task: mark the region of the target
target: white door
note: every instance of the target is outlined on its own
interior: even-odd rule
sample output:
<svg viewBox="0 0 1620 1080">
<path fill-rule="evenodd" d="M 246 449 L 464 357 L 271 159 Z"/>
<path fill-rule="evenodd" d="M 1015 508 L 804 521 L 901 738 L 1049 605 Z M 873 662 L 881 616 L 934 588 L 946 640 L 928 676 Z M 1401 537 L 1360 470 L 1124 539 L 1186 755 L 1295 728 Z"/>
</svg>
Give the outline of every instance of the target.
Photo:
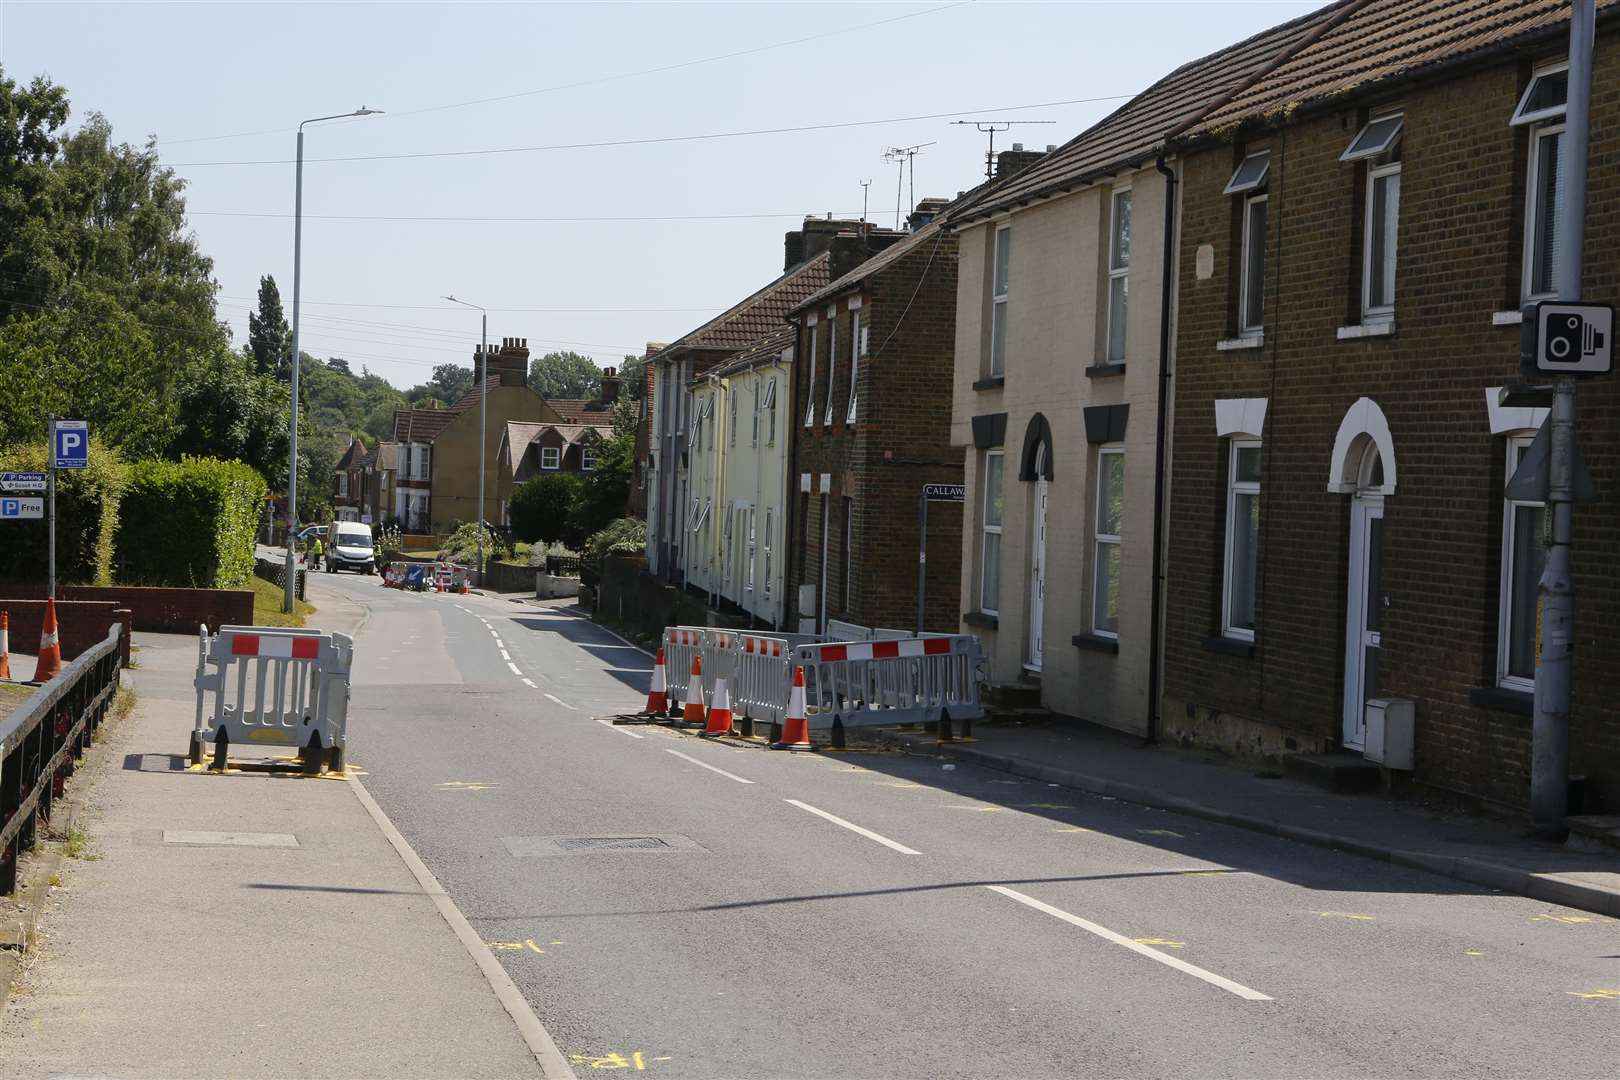
<svg viewBox="0 0 1620 1080">
<path fill-rule="evenodd" d="M 1384 507 L 1382 495 L 1357 494 L 1352 501 L 1345 650 L 1345 681 L 1343 711 L 1343 745 L 1349 749 L 1363 749 L 1365 742 L 1365 702 L 1379 695 L 1383 594 L 1381 587 L 1381 554 Z"/>
<path fill-rule="evenodd" d="M 1026 666 L 1029 670 L 1039 672 L 1042 667 L 1044 612 L 1044 588 L 1048 483 L 1045 478 L 1037 478 L 1035 485 L 1033 505 L 1031 541 L 1031 573 L 1028 634 L 1029 656 Z M 1044 467 L 1044 446 L 1038 453 L 1036 470 L 1039 477 Z"/>
</svg>

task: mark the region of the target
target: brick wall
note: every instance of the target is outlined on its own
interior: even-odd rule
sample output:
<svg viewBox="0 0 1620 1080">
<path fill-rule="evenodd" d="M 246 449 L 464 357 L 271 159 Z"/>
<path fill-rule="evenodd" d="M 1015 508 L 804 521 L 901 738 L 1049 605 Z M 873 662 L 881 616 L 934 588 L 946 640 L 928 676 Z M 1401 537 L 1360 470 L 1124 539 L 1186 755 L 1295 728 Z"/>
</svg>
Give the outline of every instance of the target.
<svg viewBox="0 0 1620 1080">
<path fill-rule="evenodd" d="M 1405 112 L 1394 335 L 1339 341 L 1338 328 L 1359 320 L 1364 168 L 1337 160 L 1379 98 L 1346 101 L 1337 112 L 1307 116 L 1265 135 L 1271 154 L 1265 341 L 1261 349 L 1220 352 L 1214 346 L 1235 333 L 1237 214 L 1234 198 L 1220 194 L 1244 148 L 1226 144 L 1189 153 L 1183 190 L 1165 684 L 1166 734 L 1240 750 L 1276 752 L 1330 749 L 1341 741 L 1351 496 L 1327 492 L 1335 432 L 1357 398 L 1373 398 L 1387 418 L 1398 472 L 1396 490 L 1384 500 L 1382 693 L 1417 702 L 1416 782 L 1510 808 L 1528 804 L 1530 718 L 1521 708 L 1470 704 L 1496 682 L 1505 444 L 1488 423 L 1485 388 L 1517 380 L 1518 326 L 1493 326 L 1492 313 L 1519 306 L 1527 133 L 1506 124 L 1531 69 L 1509 62 L 1440 82 L 1385 91 Z M 1590 777 L 1588 809 L 1620 807 L 1620 537 L 1614 528 L 1620 503 L 1620 390 L 1612 379 L 1583 383 L 1579 406 L 1581 445 L 1602 497 L 1576 511 L 1577 630 L 1571 771 Z M 1227 447 L 1216 435 L 1214 400 L 1265 397 L 1256 641 L 1252 657 L 1214 651 L 1208 644 L 1220 631 Z M 1597 51 L 1586 251 L 1587 299 L 1615 303 L 1620 294 L 1620 53 L 1609 34 Z M 1198 279 L 1199 248 L 1213 249 L 1213 274 Z"/>
<path fill-rule="evenodd" d="M 59 588 L 60 598 L 67 600 L 108 601 L 131 612 L 131 629 L 146 632 L 196 634 L 199 624 L 206 624 L 213 633 L 222 625 L 251 625 L 253 617 L 253 591 L 246 590 L 119 586 L 64 586 Z M 10 598 L 43 600 L 47 591 L 43 585 L 0 585 L 0 605 Z"/>
<path fill-rule="evenodd" d="M 72 660 L 105 638 L 111 625 L 116 622 L 122 624 L 120 652 L 122 666 L 129 667 L 131 635 L 131 612 L 112 601 L 76 601 L 58 600 L 56 606 L 59 645 L 64 663 Z M 9 614 L 10 645 L 19 652 L 35 654 L 38 650 L 46 606 L 45 600 L 11 599 L 0 599 L 0 610 Z M 31 679 L 34 671 L 32 663 L 23 663 L 21 671 L 14 662 L 12 675 L 17 680 Z"/>
<path fill-rule="evenodd" d="M 845 423 L 849 398 L 851 320 L 847 293 L 820 308 L 815 396 L 818 413 L 813 427 L 804 428 L 810 364 L 796 360 L 794 405 L 788 414 L 795 446 L 788 482 L 794 518 L 789 568 L 789 605 L 796 600 L 798 583 L 819 585 L 821 577 L 821 474 L 830 475 L 827 560 L 827 615 L 864 625 L 904 628 L 915 627 L 918 544 L 917 499 L 924 483 L 962 483 L 962 455 L 950 448 L 950 394 L 955 325 L 957 243 L 954 236 L 937 234 L 867 279 L 860 314 L 868 329 L 868 354 L 861 359 L 856 424 Z M 954 632 L 959 624 L 961 507 L 934 503 L 929 512 L 926 628 Z M 829 354 L 828 305 L 836 308 L 838 354 L 832 391 L 833 424 L 824 425 Z M 852 516 L 848 566 L 843 541 L 846 496 Z M 802 473 L 812 474 L 809 499 L 798 493 Z M 797 356 L 808 346 L 809 332 L 801 329 Z"/>
</svg>

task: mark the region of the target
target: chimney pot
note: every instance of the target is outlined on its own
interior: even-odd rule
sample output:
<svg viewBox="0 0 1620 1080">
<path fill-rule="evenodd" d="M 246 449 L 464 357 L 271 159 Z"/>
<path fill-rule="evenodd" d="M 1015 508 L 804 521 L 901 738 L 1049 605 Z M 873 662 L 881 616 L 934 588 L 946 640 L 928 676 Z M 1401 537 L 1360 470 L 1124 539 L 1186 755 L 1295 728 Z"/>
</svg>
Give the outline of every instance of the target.
<svg viewBox="0 0 1620 1080">
<path fill-rule="evenodd" d="M 1024 151 L 1024 145 L 1020 142 L 1016 142 L 1012 144 L 1011 149 L 1015 151 Z"/>
</svg>

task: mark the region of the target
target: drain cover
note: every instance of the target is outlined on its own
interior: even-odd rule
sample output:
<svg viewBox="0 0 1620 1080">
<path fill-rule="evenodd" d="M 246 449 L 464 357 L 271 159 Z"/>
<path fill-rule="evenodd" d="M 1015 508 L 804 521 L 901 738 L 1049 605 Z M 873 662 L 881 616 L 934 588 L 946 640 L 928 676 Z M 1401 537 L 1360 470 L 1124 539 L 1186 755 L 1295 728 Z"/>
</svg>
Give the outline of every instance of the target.
<svg viewBox="0 0 1620 1080">
<path fill-rule="evenodd" d="M 511 855 L 518 857 L 555 856 L 574 853 L 651 852 L 704 851 L 703 847 L 687 836 L 676 834 L 659 835 L 535 836 L 514 836 L 501 838 L 501 842 Z"/>
<path fill-rule="evenodd" d="M 565 837 L 556 840 L 557 845 L 565 850 L 595 850 L 668 848 L 669 844 L 655 836 L 642 836 L 640 837 Z"/>
</svg>

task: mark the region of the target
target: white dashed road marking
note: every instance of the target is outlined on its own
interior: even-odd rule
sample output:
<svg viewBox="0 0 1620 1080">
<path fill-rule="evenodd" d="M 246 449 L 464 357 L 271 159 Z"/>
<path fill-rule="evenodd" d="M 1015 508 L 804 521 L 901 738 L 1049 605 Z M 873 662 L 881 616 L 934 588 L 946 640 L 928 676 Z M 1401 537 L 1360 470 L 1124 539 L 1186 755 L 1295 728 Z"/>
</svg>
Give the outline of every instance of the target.
<svg viewBox="0 0 1620 1080">
<path fill-rule="evenodd" d="M 523 673 L 514 663 L 508 661 L 508 667 L 516 676 L 522 677 Z"/>
<path fill-rule="evenodd" d="M 544 696 L 553 702 L 563 707 L 572 711 L 577 711 L 576 707 L 571 705 L 557 697 L 549 693 L 545 693 Z"/>
<path fill-rule="evenodd" d="M 1090 921 L 1045 903 L 1018 891 L 1000 885 L 988 885 L 989 889 L 1025 905 L 1092 933 L 1097 936 L 1199 979 L 1247 1000 L 1256 1001 L 1271 1001 L 1271 997 L 1126 937 Z"/>
<path fill-rule="evenodd" d="M 755 782 L 711 765 L 672 748 L 665 748 L 666 752 L 693 764 L 743 784 L 751 784 Z"/>
<path fill-rule="evenodd" d="M 807 811 L 844 828 L 906 855 L 920 855 L 922 852 L 917 851 L 820 809 L 796 799 L 785 799 L 788 803 Z"/>
<path fill-rule="evenodd" d="M 538 689 L 537 685 L 531 680 L 525 677 L 521 680 L 527 685 L 532 688 Z"/>
<path fill-rule="evenodd" d="M 502 658 L 509 663 L 511 662 L 511 656 L 504 648 L 499 650 Z"/>
<path fill-rule="evenodd" d="M 643 739 L 645 736 L 628 728 L 612 724 L 610 719 L 603 717 L 593 717 L 592 719 L 596 722 L 616 732 L 638 739 Z"/>
</svg>

